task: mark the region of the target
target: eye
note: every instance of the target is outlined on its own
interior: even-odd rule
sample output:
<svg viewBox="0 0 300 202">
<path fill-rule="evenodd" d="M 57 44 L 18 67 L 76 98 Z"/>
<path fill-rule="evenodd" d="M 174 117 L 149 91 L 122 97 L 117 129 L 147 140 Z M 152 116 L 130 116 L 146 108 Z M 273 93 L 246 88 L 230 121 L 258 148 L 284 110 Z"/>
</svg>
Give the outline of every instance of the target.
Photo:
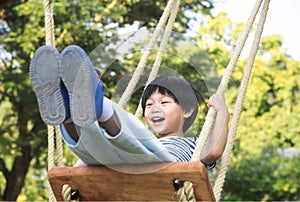
<svg viewBox="0 0 300 202">
<path fill-rule="evenodd" d="M 166 105 L 173 102 L 172 101 L 172 100 L 168 98 L 163 98 L 165 99 L 162 99 L 161 103 L 162 105 Z"/>
<path fill-rule="evenodd" d="M 146 107 L 149 107 L 153 105 L 153 103 L 151 102 L 146 102 Z"/>
</svg>

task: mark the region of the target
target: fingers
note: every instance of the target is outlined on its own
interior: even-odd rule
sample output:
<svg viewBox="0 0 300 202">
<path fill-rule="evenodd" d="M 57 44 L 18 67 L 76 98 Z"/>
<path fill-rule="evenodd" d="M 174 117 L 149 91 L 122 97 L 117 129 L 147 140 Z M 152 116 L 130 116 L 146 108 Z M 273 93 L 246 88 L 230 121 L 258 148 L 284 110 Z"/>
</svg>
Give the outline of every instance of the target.
<svg viewBox="0 0 300 202">
<path fill-rule="evenodd" d="M 210 108 L 211 107 L 213 107 L 216 111 L 220 111 L 218 110 L 223 109 L 227 107 L 226 104 L 225 98 L 223 96 L 216 94 L 214 94 L 209 98 L 207 106 Z"/>
</svg>

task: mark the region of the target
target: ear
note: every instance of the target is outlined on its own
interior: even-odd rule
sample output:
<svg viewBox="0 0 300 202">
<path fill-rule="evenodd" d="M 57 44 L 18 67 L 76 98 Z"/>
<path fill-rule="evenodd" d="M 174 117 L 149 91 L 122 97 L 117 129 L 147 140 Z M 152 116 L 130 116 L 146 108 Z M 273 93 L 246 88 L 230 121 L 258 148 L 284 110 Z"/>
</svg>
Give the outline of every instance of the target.
<svg viewBox="0 0 300 202">
<path fill-rule="evenodd" d="M 189 111 L 183 111 L 183 117 L 187 119 L 188 118 L 193 114 L 194 110 L 193 106 Z"/>
</svg>

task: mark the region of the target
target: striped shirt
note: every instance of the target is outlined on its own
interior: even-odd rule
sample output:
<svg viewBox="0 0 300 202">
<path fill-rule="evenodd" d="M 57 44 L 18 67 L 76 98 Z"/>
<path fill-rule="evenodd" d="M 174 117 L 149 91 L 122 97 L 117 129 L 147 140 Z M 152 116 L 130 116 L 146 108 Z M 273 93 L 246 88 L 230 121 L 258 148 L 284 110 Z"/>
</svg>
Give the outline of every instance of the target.
<svg viewBox="0 0 300 202">
<path fill-rule="evenodd" d="M 195 137 L 182 137 L 172 136 L 168 136 L 159 139 L 161 143 L 165 146 L 171 155 L 174 156 L 177 162 L 187 162 L 191 160 L 192 156 L 196 146 L 197 140 L 197 138 Z M 214 162 L 210 164 L 205 164 L 205 166 L 207 169 L 211 169 L 215 167 L 216 163 L 217 162 Z"/>
</svg>

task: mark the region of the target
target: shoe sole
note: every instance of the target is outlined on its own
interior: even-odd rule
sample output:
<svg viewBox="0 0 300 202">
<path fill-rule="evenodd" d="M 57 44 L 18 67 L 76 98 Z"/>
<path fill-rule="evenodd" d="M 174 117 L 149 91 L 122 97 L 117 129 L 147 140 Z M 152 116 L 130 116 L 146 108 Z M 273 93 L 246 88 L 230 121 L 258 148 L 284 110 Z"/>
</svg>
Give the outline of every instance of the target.
<svg viewBox="0 0 300 202">
<path fill-rule="evenodd" d="M 65 48 L 61 54 L 61 78 L 68 91 L 70 100 L 70 106 L 71 116 L 74 123 L 79 126 L 86 126 L 92 123 L 97 120 L 97 116 L 96 107 L 95 97 L 99 80 L 92 64 L 89 58 L 84 50 L 74 44 Z"/>
<path fill-rule="evenodd" d="M 62 94 L 60 88 L 61 83 L 60 78 L 59 67 L 60 55 L 57 49 L 52 46 L 41 46 L 35 53 L 32 59 L 30 64 L 30 68 L 29 72 L 32 85 L 37 98 L 38 102 L 39 109 L 42 120 L 48 125 L 58 125 L 62 123 L 66 118 L 66 111 Z"/>
</svg>

